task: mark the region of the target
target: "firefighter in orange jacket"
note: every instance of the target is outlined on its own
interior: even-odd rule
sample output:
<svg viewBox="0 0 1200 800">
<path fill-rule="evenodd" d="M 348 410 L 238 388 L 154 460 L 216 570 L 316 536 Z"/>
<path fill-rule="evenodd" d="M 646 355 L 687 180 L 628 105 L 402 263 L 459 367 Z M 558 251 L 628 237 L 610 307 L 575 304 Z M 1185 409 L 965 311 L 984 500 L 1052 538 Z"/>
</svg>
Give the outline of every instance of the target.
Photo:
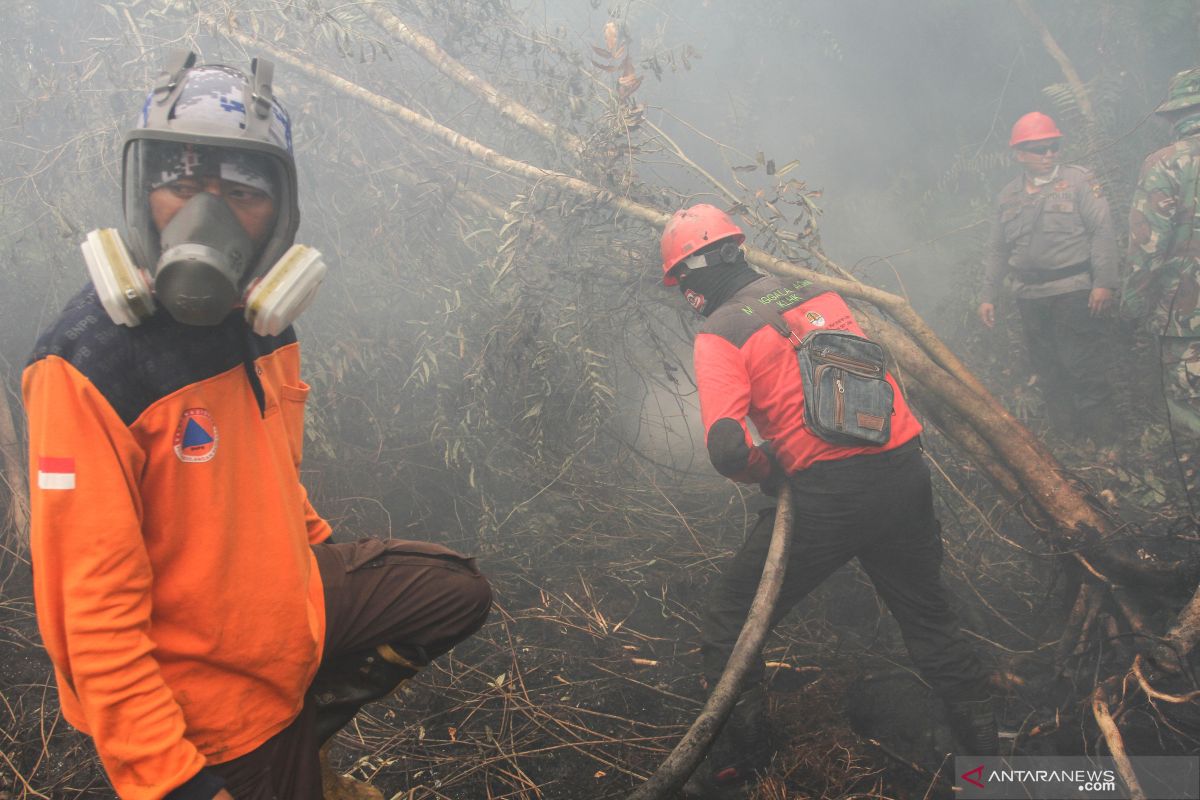
<svg viewBox="0 0 1200 800">
<path fill-rule="evenodd" d="M 862 333 L 842 297 L 817 289 L 808 281 L 785 282 L 759 274 L 747 264 L 741 246 L 746 236 L 727 214 L 709 204 L 676 211 L 661 239 L 665 285 L 678 285 L 688 303 L 706 319 L 694 342 L 694 364 L 705 437 L 711 462 L 719 473 L 738 482 L 759 483 L 772 492 L 788 480 L 796 503 L 791 552 L 774 620 L 778 620 L 836 569 L 856 557 L 900 625 L 908 650 L 924 679 L 947 701 L 951 725 L 965 753 L 984 755 L 998 752 L 998 735 L 984 668 L 961 632 L 940 577 L 942 550 L 939 524 L 934 514 L 930 478 L 918 440 L 921 429 L 890 374 L 885 377 L 894 395 L 889 435 L 880 445 L 835 444 L 817 435 L 805 421 L 806 398 L 794 345 L 777 330 L 771 316 L 777 313 L 798 338 L 818 329 Z M 725 565 L 703 613 L 702 648 L 706 678 L 716 684 L 745 621 L 760 580 L 774 521 L 773 512 L 762 515 L 739 552 Z M 688 784 L 689 794 L 704 797 L 744 782 L 770 758 L 765 736 L 765 698 L 761 662 L 742 686 L 742 694 L 707 759 Z M 745 422 L 749 417 L 764 442 L 755 446 Z"/>
<path fill-rule="evenodd" d="M 30 436 L 33 564 L 38 623 L 55 671 L 64 717 L 91 736 L 118 795 L 134 800 L 275 797 L 309 800 L 323 796 L 317 748 L 368 701 L 379 697 L 482 626 L 490 607 L 490 588 L 470 559 L 431 543 L 372 540 L 331 544 L 331 528 L 310 505 L 299 474 L 307 387 L 299 376 L 299 346 L 290 322 L 306 307 L 325 271 L 318 252 L 293 242 L 299 219 L 290 121 L 272 93 L 272 65 L 258 60 L 250 76 L 224 66 L 197 66 L 191 53 L 178 53 L 149 95 L 124 149 L 125 232 L 94 230 L 83 247 L 91 281 L 40 338 L 22 379 Z"/>
</svg>

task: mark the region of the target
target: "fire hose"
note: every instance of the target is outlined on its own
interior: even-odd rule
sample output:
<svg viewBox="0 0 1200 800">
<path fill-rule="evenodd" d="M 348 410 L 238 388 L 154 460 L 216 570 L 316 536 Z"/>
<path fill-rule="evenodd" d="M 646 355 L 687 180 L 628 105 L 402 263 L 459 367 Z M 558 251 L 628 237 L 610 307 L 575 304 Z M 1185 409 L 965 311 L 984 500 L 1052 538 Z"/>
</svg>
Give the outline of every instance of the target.
<svg viewBox="0 0 1200 800">
<path fill-rule="evenodd" d="M 710 695 L 706 704 L 689 729 L 653 776 L 629 795 L 626 800 L 661 800 L 679 789 L 700 763 L 731 711 L 739 695 L 742 681 L 751 664 L 758 658 L 769 629 L 782 584 L 790 546 L 793 511 L 790 485 L 785 482 L 780 491 L 772 535 L 760 583 L 746 620 L 722 675 Z"/>
</svg>

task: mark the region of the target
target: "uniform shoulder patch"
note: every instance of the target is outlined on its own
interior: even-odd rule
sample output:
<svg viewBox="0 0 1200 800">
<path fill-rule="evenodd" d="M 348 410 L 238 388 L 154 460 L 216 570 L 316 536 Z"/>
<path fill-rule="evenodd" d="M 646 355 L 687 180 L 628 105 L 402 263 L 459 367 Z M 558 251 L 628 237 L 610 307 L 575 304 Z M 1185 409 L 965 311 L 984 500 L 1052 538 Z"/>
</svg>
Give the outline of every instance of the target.
<svg viewBox="0 0 1200 800">
<path fill-rule="evenodd" d="M 38 488 L 44 490 L 75 490 L 76 480 L 75 461 L 73 457 L 45 456 L 39 456 L 37 482 Z"/>
</svg>

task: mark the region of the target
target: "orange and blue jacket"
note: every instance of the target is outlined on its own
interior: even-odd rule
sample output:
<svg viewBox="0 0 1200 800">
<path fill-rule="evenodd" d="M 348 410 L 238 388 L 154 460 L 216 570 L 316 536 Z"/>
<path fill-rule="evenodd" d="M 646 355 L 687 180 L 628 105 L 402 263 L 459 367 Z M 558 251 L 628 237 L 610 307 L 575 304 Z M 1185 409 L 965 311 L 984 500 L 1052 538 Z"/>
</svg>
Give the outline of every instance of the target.
<svg viewBox="0 0 1200 800">
<path fill-rule="evenodd" d="M 719 473 L 738 482 L 762 482 L 771 474 L 771 462 L 762 448 L 756 447 L 745 421 L 748 417 L 782 468 L 788 474 L 798 473 L 815 463 L 894 449 L 917 437 L 922 430 L 890 373 L 885 378 L 893 386 L 894 402 L 889 441 L 881 446 L 846 446 L 829 443 L 813 434 L 804 421 L 804 396 L 797 354 L 791 343 L 750 307 L 757 306 L 776 310 L 800 338 L 817 329 L 841 330 L 863 335 L 844 300 L 832 291 L 815 291 L 806 279 L 787 283 L 768 276 L 747 284 L 712 312 L 694 341 L 694 366 L 707 447 L 711 461 Z"/>
<path fill-rule="evenodd" d="M 216 327 L 182 326 L 162 311 L 134 329 L 113 324 L 89 287 L 73 299 L 55 324 L 41 335 L 22 379 L 29 428 L 34 589 L 39 627 L 55 670 L 64 717 L 93 738 L 106 770 L 120 796 L 137 800 L 159 798 L 193 778 L 207 763 L 222 763 L 254 750 L 295 718 L 320 660 L 325 626 L 322 585 L 309 544 L 328 538 L 331 528 L 312 508 L 300 480 L 306 386 L 299 378 L 299 346 L 290 327 L 281 337 L 257 337 L 237 313 Z"/>
</svg>

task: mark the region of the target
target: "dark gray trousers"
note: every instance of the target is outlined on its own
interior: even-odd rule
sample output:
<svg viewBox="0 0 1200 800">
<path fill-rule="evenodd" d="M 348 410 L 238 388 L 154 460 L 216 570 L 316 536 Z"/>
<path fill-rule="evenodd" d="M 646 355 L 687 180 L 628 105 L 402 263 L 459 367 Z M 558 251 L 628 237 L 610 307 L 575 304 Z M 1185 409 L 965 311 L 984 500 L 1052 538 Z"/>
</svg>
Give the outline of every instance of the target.
<svg viewBox="0 0 1200 800">
<path fill-rule="evenodd" d="M 1083 290 L 1050 297 L 1017 301 L 1032 367 L 1039 377 L 1050 422 L 1062 431 L 1083 433 L 1112 437 L 1111 388 L 1109 374 L 1111 326 L 1108 320 L 1091 316 L 1088 307 L 1089 291 Z"/>
<path fill-rule="evenodd" d="M 897 621 L 910 654 L 920 673 L 937 692 L 949 701 L 987 698 L 986 672 L 960 628 L 939 572 L 943 554 L 939 523 L 934 515 L 929 471 L 916 440 L 893 451 L 816 464 L 791 477 L 795 510 L 791 552 L 772 626 L 828 576 L 851 559 L 856 557 Z M 721 675 L 745 619 L 760 580 L 774 522 L 774 514 L 766 512 L 721 575 L 703 615 L 702 646 L 706 676 L 712 683 Z M 761 659 L 754 674 L 748 675 L 745 687 L 762 678 Z"/>
</svg>

